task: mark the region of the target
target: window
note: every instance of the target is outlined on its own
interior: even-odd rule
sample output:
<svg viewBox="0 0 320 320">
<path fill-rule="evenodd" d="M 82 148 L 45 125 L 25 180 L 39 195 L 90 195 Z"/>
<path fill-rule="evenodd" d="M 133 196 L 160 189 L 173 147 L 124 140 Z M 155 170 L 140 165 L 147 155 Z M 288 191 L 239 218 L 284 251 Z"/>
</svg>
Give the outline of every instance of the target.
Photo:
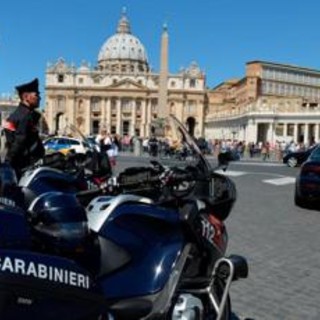
<svg viewBox="0 0 320 320">
<path fill-rule="evenodd" d="M 122 130 L 124 135 L 128 135 L 129 134 L 129 130 L 130 122 L 128 121 L 123 121 L 122 126 Z"/>
<path fill-rule="evenodd" d="M 122 102 L 122 111 L 127 112 L 131 112 L 131 101 L 128 99 L 123 99 Z"/>
<path fill-rule="evenodd" d="M 58 76 L 57 82 L 58 80 L 58 83 L 63 83 L 64 81 L 64 75 L 60 74 Z"/>
<path fill-rule="evenodd" d="M 99 129 L 100 125 L 99 127 L 99 122 L 98 120 L 94 120 L 92 123 L 92 128 L 94 136 L 95 135 L 99 133 Z"/>
<path fill-rule="evenodd" d="M 100 105 L 101 101 L 100 98 L 96 97 L 92 97 L 94 98 L 91 98 L 91 110 L 94 112 L 99 112 L 100 110 Z"/>
<path fill-rule="evenodd" d="M 190 83 L 189 81 L 190 85 L 190 88 L 195 88 L 196 84 L 196 80 L 194 79 L 190 79 Z"/>
<path fill-rule="evenodd" d="M 141 101 L 136 101 L 136 112 L 141 112 Z"/>
<path fill-rule="evenodd" d="M 294 136 L 294 124 L 288 124 L 287 127 L 287 136 Z"/>
<path fill-rule="evenodd" d="M 79 84 L 83 84 L 84 80 L 83 82 L 83 78 L 79 78 L 78 81 Z"/>
<path fill-rule="evenodd" d="M 80 142 L 75 140 L 69 140 L 69 144 L 72 145 L 80 145 Z"/>
</svg>

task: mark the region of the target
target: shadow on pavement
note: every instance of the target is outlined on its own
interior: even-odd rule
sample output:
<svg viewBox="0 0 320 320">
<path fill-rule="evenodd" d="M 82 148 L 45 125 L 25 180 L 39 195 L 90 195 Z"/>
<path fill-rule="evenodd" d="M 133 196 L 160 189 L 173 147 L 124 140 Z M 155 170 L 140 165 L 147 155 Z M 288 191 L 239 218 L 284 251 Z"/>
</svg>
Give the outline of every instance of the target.
<svg viewBox="0 0 320 320">
<path fill-rule="evenodd" d="M 253 318 L 244 317 L 240 317 L 234 313 L 232 313 L 231 318 L 230 320 L 257 320 Z"/>
</svg>

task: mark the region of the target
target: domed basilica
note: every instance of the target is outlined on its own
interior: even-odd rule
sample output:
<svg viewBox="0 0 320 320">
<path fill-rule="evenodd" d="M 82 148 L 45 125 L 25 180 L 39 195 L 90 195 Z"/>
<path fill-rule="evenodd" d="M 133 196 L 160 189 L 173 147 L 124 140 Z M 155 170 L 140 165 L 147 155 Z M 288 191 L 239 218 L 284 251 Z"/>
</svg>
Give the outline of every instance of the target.
<svg viewBox="0 0 320 320">
<path fill-rule="evenodd" d="M 168 69 L 169 41 L 168 30 L 164 25 L 161 37 L 160 62 L 160 70 L 156 74 L 150 67 L 146 50 L 140 40 L 132 33 L 130 23 L 125 12 L 123 12 L 118 23 L 116 33 L 105 41 L 99 51 L 96 65 L 92 67 L 87 63 L 83 62 L 80 67 L 68 63 L 61 58 L 56 63 L 48 65 L 46 71 L 46 98 L 45 115 L 51 132 L 62 133 L 68 124 L 74 124 L 86 135 L 97 134 L 102 127 L 112 134 L 146 137 L 151 134 L 153 124 L 168 114 L 173 114 L 188 126 L 197 137 L 203 135 L 204 127 L 204 111 L 206 107 L 206 86 L 204 74 L 194 62 L 187 68 L 175 74 L 171 74 Z"/>
</svg>

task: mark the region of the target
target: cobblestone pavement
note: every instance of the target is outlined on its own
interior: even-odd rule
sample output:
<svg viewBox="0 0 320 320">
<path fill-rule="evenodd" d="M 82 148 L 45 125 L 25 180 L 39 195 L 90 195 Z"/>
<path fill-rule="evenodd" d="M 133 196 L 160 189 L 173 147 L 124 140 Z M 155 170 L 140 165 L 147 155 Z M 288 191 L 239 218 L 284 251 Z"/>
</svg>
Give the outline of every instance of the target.
<svg viewBox="0 0 320 320">
<path fill-rule="evenodd" d="M 231 295 L 234 311 L 240 319 L 272 320 L 276 319 L 283 320 L 313 320 L 320 319 L 320 252 L 319 248 L 320 238 L 320 211 L 301 209 L 295 206 L 293 202 L 294 184 L 283 186 L 273 186 L 262 183 L 261 177 L 247 175 L 233 178 L 237 185 L 238 193 L 238 200 L 233 210 L 232 214 L 226 222 L 229 233 L 229 252 L 244 255 L 248 260 L 250 271 L 248 279 L 234 284 Z"/>
</svg>

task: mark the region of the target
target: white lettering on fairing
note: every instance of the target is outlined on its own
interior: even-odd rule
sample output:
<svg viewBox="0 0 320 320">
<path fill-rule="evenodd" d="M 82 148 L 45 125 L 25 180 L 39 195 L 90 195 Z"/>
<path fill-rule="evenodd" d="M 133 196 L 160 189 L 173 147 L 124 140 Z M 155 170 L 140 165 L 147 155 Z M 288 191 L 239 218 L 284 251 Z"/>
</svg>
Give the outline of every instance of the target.
<svg viewBox="0 0 320 320">
<path fill-rule="evenodd" d="M 12 258 L 7 256 L 5 257 L 0 257 L 0 272 L 8 272 L 32 277 L 51 281 L 82 288 L 89 289 L 90 287 L 90 280 L 87 275 L 70 270 L 34 262 L 32 261 L 25 261 L 19 258 Z"/>
</svg>

